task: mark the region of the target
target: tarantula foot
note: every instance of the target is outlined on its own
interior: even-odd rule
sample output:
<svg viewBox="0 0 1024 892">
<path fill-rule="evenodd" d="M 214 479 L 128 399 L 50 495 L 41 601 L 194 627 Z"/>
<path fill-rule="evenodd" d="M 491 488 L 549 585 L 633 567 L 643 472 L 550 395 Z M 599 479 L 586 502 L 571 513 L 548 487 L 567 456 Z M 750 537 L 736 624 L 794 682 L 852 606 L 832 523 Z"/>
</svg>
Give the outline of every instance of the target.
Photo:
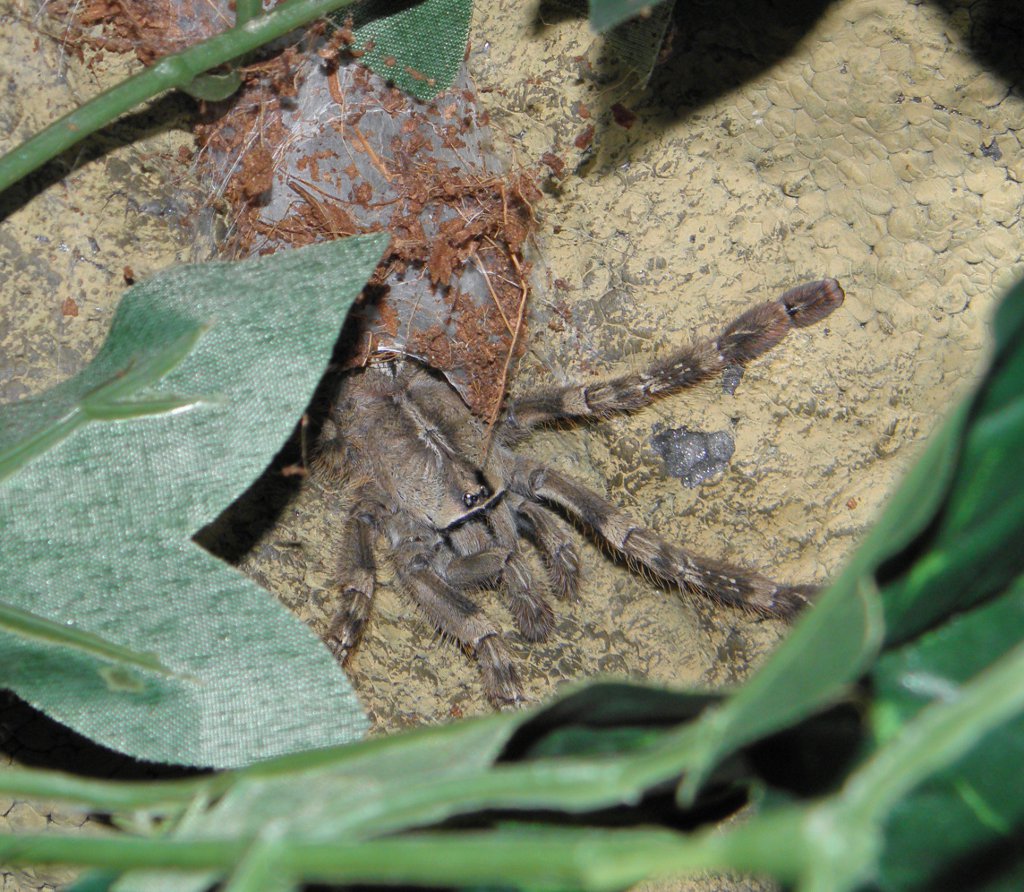
<svg viewBox="0 0 1024 892">
<path fill-rule="evenodd" d="M 773 608 L 775 613 L 784 617 L 792 617 L 811 604 L 820 590 L 816 585 L 792 585 L 790 586 L 779 586 L 774 593 Z"/>
<path fill-rule="evenodd" d="M 332 619 L 326 637 L 326 644 L 340 664 L 344 662 L 361 637 L 369 616 L 370 606 L 370 598 L 363 592 L 350 589 L 343 593 L 343 605 Z"/>
<path fill-rule="evenodd" d="M 548 637 L 554 626 L 554 616 L 553 611 L 549 604 L 538 596 L 532 594 L 528 597 L 518 597 L 511 603 L 510 607 L 518 629 L 528 641 L 535 642 L 543 641 Z"/>
<path fill-rule="evenodd" d="M 831 278 L 801 285 L 785 292 L 779 300 L 785 307 L 793 326 L 804 327 L 812 325 L 826 317 L 842 304 L 845 298 L 845 293 L 836 279 Z"/>
<path fill-rule="evenodd" d="M 477 642 L 475 649 L 476 657 L 483 675 L 484 686 L 487 697 L 495 706 L 514 705 L 522 701 L 523 696 L 520 679 L 499 635 L 490 635 Z"/>
<path fill-rule="evenodd" d="M 549 573 L 559 598 L 573 602 L 579 601 L 578 586 L 580 575 L 580 560 L 578 551 L 570 543 L 558 549 L 552 556 L 548 564 Z"/>
<path fill-rule="evenodd" d="M 325 643 L 337 662 L 341 665 L 345 664 L 352 650 L 351 646 L 338 636 L 332 634 L 326 638 Z"/>
<path fill-rule="evenodd" d="M 777 300 L 758 305 L 743 313 L 727 327 L 716 343 L 722 363 L 744 365 L 775 347 L 791 329 L 813 325 L 826 317 L 844 302 L 845 294 L 836 279 L 826 279 L 795 287 L 786 292 Z"/>
</svg>

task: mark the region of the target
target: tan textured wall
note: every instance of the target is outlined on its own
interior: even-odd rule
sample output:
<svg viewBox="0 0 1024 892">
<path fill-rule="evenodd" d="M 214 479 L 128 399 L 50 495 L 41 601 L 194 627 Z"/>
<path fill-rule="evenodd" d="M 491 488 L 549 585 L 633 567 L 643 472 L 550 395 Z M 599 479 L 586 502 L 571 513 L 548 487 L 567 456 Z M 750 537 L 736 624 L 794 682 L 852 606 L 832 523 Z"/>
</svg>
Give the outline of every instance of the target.
<svg viewBox="0 0 1024 892">
<path fill-rule="evenodd" d="M 948 17 L 936 7 L 893 0 L 836 2 L 780 60 L 770 53 L 800 32 L 769 19 L 737 25 L 726 3 L 675 36 L 677 58 L 658 77 L 686 84 L 687 92 L 670 111 L 614 82 L 594 83 L 600 44 L 582 23 L 561 20 L 534 34 L 532 4 L 516 11 L 480 5 L 470 62 L 493 118 L 522 164 L 552 150 L 573 170 L 588 158 L 573 143 L 590 123 L 598 126 L 591 159 L 537 210 L 544 218 L 531 348 L 514 389 L 539 381 L 588 379 L 634 367 L 697 330 L 710 333 L 750 305 L 811 277 L 836 276 L 847 290 L 847 302 L 826 324 L 796 333 L 748 372 L 732 398 L 710 385 L 637 414 L 580 430 L 547 433 L 535 441 L 544 456 L 700 552 L 760 567 L 781 580 L 824 580 L 838 571 L 929 432 L 983 363 L 993 301 L 1021 272 L 1022 150 L 1017 138 L 1024 103 L 972 56 L 962 37 L 967 12 Z M 778 624 L 752 621 L 728 612 L 696 609 L 609 562 L 594 546 L 585 547 L 584 604 L 562 609 L 557 639 L 535 648 L 512 639 L 530 694 L 543 698 L 563 679 L 604 671 L 640 675 L 671 683 L 721 683 L 740 678 L 783 631 Z M 475 669 L 447 644 L 435 641 L 403 600 L 386 591 L 353 667 L 356 683 L 385 728 L 482 708 Z M 692 491 L 667 476 L 649 443 L 654 425 L 732 431 L 737 450 L 725 475 Z M 599 120 L 600 103 L 621 102 L 638 116 L 630 130 Z M 716 96 L 716 85 L 737 70 L 748 78 Z M 489 613 L 508 627 L 504 609 L 492 599 Z M 580 117 L 581 101 L 594 117 Z"/>
<path fill-rule="evenodd" d="M 543 201 L 535 327 L 516 391 L 538 381 L 586 379 L 631 367 L 699 330 L 710 333 L 748 306 L 805 279 L 833 275 L 847 288 L 847 304 L 823 325 L 796 333 L 746 375 L 733 398 L 710 386 L 624 419 L 536 438 L 538 452 L 699 551 L 760 567 L 783 580 L 821 580 L 837 572 L 938 419 L 981 366 L 993 301 L 1022 271 L 1021 226 L 1024 102 L 964 45 L 969 14 L 895 0 L 844 0 L 831 5 L 785 56 L 775 52 L 798 34 L 796 26 L 767 19 L 735 28 L 739 6 L 693 4 L 694 18 L 675 38 L 676 54 L 665 66 L 687 87 L 671 110 L 590 74 L 600 46 L 582 23 L 562 20 L 533 33 L 534 4 L 478 4 L 470 62 L 494 121 L 523 165 L 550 149 L 568 164 L 560 193 Z M 174 222 L 188 173 L 173 160 L 184 136 L 170 134 L 96 158 L 0 222 L 0 399 L 11 400 L 50 386 L 80 368 L 100 343 L 123 284 L 123 265 L 142 276 L 187 256 L 188 244 Z M 587 545 L 582 605 L 560 608 L 558 635 L 537 648 L 510 637 L 530 696 L 540 699 L 565 679 L 606 671 L 680 683 L 724 683 L 740 678 L 784 632 L 779 625 L 694 607 L 629 573 Z M 382 730 L 485 710 L 476 669 L 452 645 L 440 641 L 387 584 L 385 567 L 376 612 L 352 667 L 355 683 Z M 5 146 L 100 87 L 97 71 L 72 64 L 66 73 L 57 41 L 36 37 L 30 3 L 0 6 L 9 65 L 2 73 L 17 99 L 0 109 Z M 260 581 L 309 617 L 308 597 L 328 584 L 331 518 L 308 496 L 289 509 L 248 567 Z M 737 452 L 723 476 L 692 491 L 666 475 L 648 443 L 654 425 L 732 431 Z M 631 130 L 580 115 L 580 101 L 597 117 L 602 100 L 627 105 L 638 117 Z M 571 172 L 586 158 L 573 140 L 592 123 L 599 124 L 592 157 L 578 176 Z M 0 803 L 0 825 L 40 821 L 22 805 Z M 511 626 L 497 599 L 484 599 L 491 617 Z M 30 887 L 54 882 L 52 876 L 23 876 Z"/>
</svg>

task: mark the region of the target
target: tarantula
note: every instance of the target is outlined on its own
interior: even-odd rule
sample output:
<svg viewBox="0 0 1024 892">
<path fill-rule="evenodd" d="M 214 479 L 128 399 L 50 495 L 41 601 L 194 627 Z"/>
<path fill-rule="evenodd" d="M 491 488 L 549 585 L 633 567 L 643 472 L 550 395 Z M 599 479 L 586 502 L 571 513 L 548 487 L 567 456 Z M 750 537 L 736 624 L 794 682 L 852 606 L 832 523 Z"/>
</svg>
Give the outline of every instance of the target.
<svg viewBox="0 0 1024 892">
<path fill-rule="evenodd" d="M 776 584 L 758 573 L 695 555 L 663 539 L 622 510 L 567 475 L 512 450 L 541 425 L 634 411 L 665 395 L 704 381 L 732 366 L 742 366 L 777 345 L 791 328 L 817 324 L 843 302 L 844 293 L 836 280 L 828 279 L 799 286 L 742 314 L 715 339 L 700 339 L 640 372 L 597 383 L 549 388 L 513 400 L 490 433 L 441 374 L 412 359 L 400 359 L 344 373 L 317 444 L 314 470 L 336 481 L 347 507 L 336 568 L 340 602 L 328 635 L 328 644 L 342 662 L 358 642 L 370 613 L 375 584 L 375 544 L 381 537 L 391 555 L 400 584 L 431 623 L 477 658 L 488 697 L 497 704 L 518 702 L 523 692 L 501 633 L 465 593 L 493 587 L 503 592 L 519 631 L 530 641 L 544 640 L 554 625 L 549 590 L 566 599 L 576 598 L 580 558 L 562 515 L 574 518 L 632 565 L 667 585 L 765 616 L 791 616 L 809 601 L 813 586 Z M 525 557 L 521 537 L 533 544 L 543 559 L 547 578 L 537 578 Z"/>
</svg>

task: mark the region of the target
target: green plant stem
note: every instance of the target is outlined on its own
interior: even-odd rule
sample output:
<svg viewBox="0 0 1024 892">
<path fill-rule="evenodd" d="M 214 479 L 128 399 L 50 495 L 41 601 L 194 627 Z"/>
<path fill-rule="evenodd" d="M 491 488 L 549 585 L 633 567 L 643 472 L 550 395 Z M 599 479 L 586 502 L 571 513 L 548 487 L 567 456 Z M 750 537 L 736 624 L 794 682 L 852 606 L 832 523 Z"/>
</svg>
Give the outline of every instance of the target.
<svg viewBox="0 0 1024 892">
<path fill-rule="evenodd" d="M 139 395 L 142 391 L 155 385 L 187 357 L 209 325 L 197 325 L 138 361 L 134 358 L 129 366 L 92 390 L 66 415 L 6 450 L 0 449 L 0 482 L 89 422 L 125 420 L 149 415 L 170 413 L 216 399 L 209 399 L 162 394 L 153 396 Z M 159 663 L 154 662 L 142 668 L 158 669 Z M 105 656 L 112 658 L 112 651 Z"/>
<path fill-rule="evenodd" d="M 557 759 L 499 767 L 477 777 L 425 779 L 393 794 L 384 809 L 375 800 L 360 814 L 350 816 L 360 835 L 368 836 L 429 824 L 448 817 L 490 807 L 519 808 L 549 807 L 579 812 L 637 800 L 648 787 L 679 775 L 681 754 L 675 750 L 680 745 L 685 754 L 684 735 L 670 734 L 646 751 L 617 759 Z M 270 762 L 240 772 L 223 774 L 193 782 L 123 783 L 79 780 L 23 768 L 0 772 L 0 794 L 72 801 L 99 810 L 156 809 L 169 804 L 179 804 L 204 791 L 209 795 L 226 790 L 244 777 L 279 776 Z M 376 742 L 321 751 L 325 754 L 335 754 L 342 771 L 348 750 L 354 756 Z M 311 753 L 311 765 L 296 757 L 287 757 L 296 771 L 313 770 L 318 754 Z"/>
<path fill-rule="evenodd" d="M 590 890 L 618 890 L 651 874 L 723 867 L 724 850 L 718 844 L 702 845 L 704 836 L 690 840 L 680 834 L 658 830 L 557 830 L 540 832 L 511 828 L 502 831 L 436 834 L 354 843 L 278 841 L 264 843 L 261 864 L 276 876 L 320 882 L 362 882 L 421 883 L 440 885 L 514 880 L 540 887 L 573 885 Z M 159 868 L 226 873 L 254 851 L 253 844 L 243 840 L 199 841 L 147 840 L 38 834 L 21 836 L 0 836 L 0 858 L 6 864 L 68 864 L 119 869 Z"/>
<path fill-rule="evenodd" d="M 807 892 L 835 892 L 856 887 L 872 876 L 882 849 L 885 822 L 894 807 L 922 782 L 955 764 L 987 734 L 1024 711 L 1024 645 L 1020 645 L 960 690 L 953 701 L 932 703 L 902 729 L 901 733 L 873 756 L 849 778 L 841 792 L 810 812 L 802 827 L 807 850 L 810 854 L 803 888 Z"/>
<path fill-rule="evenodd" d="M 109 89 L 47 127 L 0 159 L 0 192 L 80 141 L 138 105 L 168 90 L 185 88 L 199 75 L 256 49 L 268 42 L 348 5 L 355 0 L 290 0 L 277 8 L 178 53 L 163 58 L 141 72 Z"/>
<path fill-rule="evenodd" d="M 954 701 L 933 704 L 905 727 L 903 733 L 856 772 L 841 793 L 808 809 L 791 808 L 760 816 L 730 832 L 710 831 L 688 837 L 664 831 L 607 831 L 505 826 L 492 832 L 428 833 L 358 842 L 344 839 L 313 842 L 248 837 L 215 841 L 60 836 L 48 833 L 0 836 L 0 861 L 12 864 L 53 863 L 127 870 L 141 867 L 215 871 L 223 877 L 247 861 L 294 881 L 457 884 L 512 881 L 541 888 L 571 885 L 596 892 L 622 888 L 650 875 L 731 868 L 769 872 L 788 880 L 802 875 L 808 890 L 847 890 L 870 874 L 878 854 L 884 822 L 893 805 L 924 779 L 952 765 L 985 734 L 1024 710 L 1024 647 L 1019 647 L 965 687 Z M 376 830 L 410 825 L 386 820 Z M 246 888 L 246 870 L 235 877 Z M 196 786 L 179 792 L 211 792 Z M 103 785 L 99 782 L 76 781 L 80 786 Z M 48 791 L 37 786 L 29 792 L 45 795 Z M 432 793 L 454 793 L 440 785 Z"/>
<path fill-rule="evenodd" d="M 116 782 L 90 779 L 64 773 L 30 768 L 5 768 L 0 773 L 0 795 L 16 798 L 53 800 L 75 803 L 99 812 L 161 811 L 171 809 L 178 812 L 196 797 L 204 794 L 215 795 L 229 785 L 235 775 L 229 773 L 182 780 L 147 782 Z"/>
</svg>

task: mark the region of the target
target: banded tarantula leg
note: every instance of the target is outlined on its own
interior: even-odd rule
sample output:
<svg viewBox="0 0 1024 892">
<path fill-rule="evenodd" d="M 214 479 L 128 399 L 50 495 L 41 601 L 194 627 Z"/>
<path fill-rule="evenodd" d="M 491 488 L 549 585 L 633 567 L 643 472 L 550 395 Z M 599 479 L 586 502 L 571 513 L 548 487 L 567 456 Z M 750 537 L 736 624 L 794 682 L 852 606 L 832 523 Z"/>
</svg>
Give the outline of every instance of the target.
<svg viewBox="0 0 1024 892">
<path fill-rule="evenodd" d="M 559 519 L 536 503 L 520 498 L 514 506 L 516 517 L 520 531 L 536 545 L 543 558 L 552 584 L 559 596 L 572 601 L 577 600 L 580 569 L 579 553 L 568 531 Z"/>
<path fill-rule="evenodd" d="M 508 549 L 506 567 L 501 580 L 501 589 L 508 600 L 510 610 L 521 633 L 528 641 L 541 641 L 547 638 L 554 626 L 554 613 L 548 602 L 548 587 L 545 580 L 538 580 L 534 575 L 520 546 L 516 519 L 506 500 L 496 506 L 489 516 L 488 523 L 498 543 Z"/>
<path fill-rule="evenodd" d="M 558 471 L 520 460 L 512 478 L 512 489 L 532 499 L 555 504 L 576 516 L 624 557 L 645 569 L 662 581 L 706 597 L 716 602 L 743 608 L 762 615 L 787 617 L 793 615 L 808 603 L 815 590 L 812 586 L 793 586 L 777 584 L 757 573 L 691 554 L 680 546 L 669 543 L 591 490 Z"/>
<path fill-rule="evenodd" d="M 547 638 L 554 626 L 554 613 L 544 594 L 538 591 L 539 585 L 521 551 L 517 548 L 509 554 L 502 578 L 502 589 L 508 600 L 510 610 L 518 628 L 526 639 L 533 642 L 542 641 Z"/>
<path fill-rule="evenodd" d="M 528 641 L 540 641 L 547 637 L 554 625 L 554 614 L 521 551 L 518 544 L 515 521 L 505 505 L 498 505 L 487 520 L 492 530 L 479 523 L 468 523 L 450 532 L 452 545 L 460 552 L 460 556 L 452 560 L 443 574 L 446 580 L 455 586 L 467 565 L 484 567 L 493 560 L 492 555 L 500 555 L 499 573 L 492 575 L 491 579 L 498 582 L 498 586 L 507 599 L 509 608 L 520 632 Z M 451 571 L 454 564 L 456 577 L 452 578 Z M 499 548 L 488 547 L 498 542 Z"/>
<path fill-rule="evenodd" d="M 756 306 L 736 318 L 717 339 L 700 339 L 658 362 L 645 371 L 587 385 L 575 385 L 538 391 L 512 402 L 499 432 L 505 444 L 516 442 L 538 425 L 566 419 L 602 417 L 615 413 L 637 410 L 657 398 L 697 384 L 718 374 L 731 365 L 744 365 L 776 346 L 791 329 L 809 326 L 822 320 L 844 302 L 844 291 L 834 278 L 797 286 L 784 293 L 779 299 Z"/>
<path fill-rule="evenodd" d="M 449 584 L 457 588 L 476 590 L 487 588 L 498 580 L 505 567 L 506 551 L 496 548 L 487 548 L 477 552 L 453 557 L 443 571 L 443 576 Z"/>
<path fill-rule="evenodd" d="M 340 663 L 344 661 L 360 639 L 370 614 L 375 585 L 375 562 L 373 548 L 376 531 L 376 506 L 366 502 L 358 502 L 352 509 L 344 525 L 338 563 L 337 577 L 341 584 L 339 604 L 330 625 L 326 642 Z"/>
<path fill-rule="evenodd" d="M 554 617 L 553 612 L 543 597 L 534 590 L 535 584 L 532 573 L 519 552 L 500 549 L 487 549 L 475 554 L 454 557 L 448 564 L 442 575 L 449 584 L 456 588 L 478 590 L 498 585 L 508 597 L 510 609 L 517 626 L 528 641 L 544 641 L 553 626 Z"/>
<path fill-rule="evenodd" d="M 474 654 L 481 671 L 487 697 L 497 704 L 519 702 L 523 696 L 518 676 L 499 631 L 484 615 L 477 605 L 448 585 L 429 565 L 428 559 L 420 554 L 402 557 L 396 549 L 397 576 L 428 620 L 442 633 L 457 640 L 461 646 Z"/>
</svg>

